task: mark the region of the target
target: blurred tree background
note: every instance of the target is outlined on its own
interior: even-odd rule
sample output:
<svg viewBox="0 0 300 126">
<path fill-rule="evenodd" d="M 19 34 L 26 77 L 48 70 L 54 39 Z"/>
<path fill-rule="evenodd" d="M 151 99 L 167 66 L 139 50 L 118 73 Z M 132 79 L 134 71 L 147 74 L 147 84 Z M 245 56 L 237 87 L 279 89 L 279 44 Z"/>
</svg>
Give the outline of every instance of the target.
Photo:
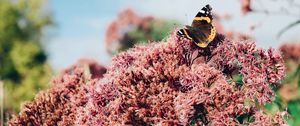
<svg viewBox="0 0 300 126">
<path fill-rule="evenodd" d="M 41 43 L 44 36 L 44 29 L 52 25 L 51 15 L 45 10 L 46 0 L 0 0 L 0 81 L 4 82 L 5 97 L 4 98 L 4 109 L 7 119 L 10 114 L 18 112 L 22 103 L 27 100 L 31 100 L 38 91 L 47 88 L 50 78 L 52 75 L 52 70 L 47 62 L 47 57 Z M 123 9 L 115 19 L 111 21 L 106 30 L 105 41 L 107 51 L 113 56 L 118 53 L 126 50 L 132 47 L 136 44 L 143 44 L 151 42 L 160 41 L 165 38 L 176 28 L 182 27 L 182 24 L 175 20 L 165 19 L 152 16 L 140 16 L 131 9 Z M 290 114 L 287 119 L 290 125 L 300 126 L 300 46 L 299 41 L 292 44 L 283 45 L 279 48 L 282 52 L 286 61 L 287 75 L 283 85 L 274 89 L 278 94 L 274 102 L 266 105 L 266 111 L 273 113 L 280 110 L 286 110 Z M 299 11 L 294 11 L 300 9 L 300 5 L 291 0 L 283 0 L 290 2 L 289 6 L 284 6 L 278 10 L 274 10 L 273 6 L 264 5 L 264 2 L 269 3 L 277 1 L 275 0 L 262 1 L 240 0 L 241 6 L 241 12 L 246 16 L 250 14 L 283 15 L 300 17 Z M 250 39 L 255 38 L 244 33 L 231 31 L 222 27 L 222 23 L 223 17 L 215 15 L 214 22 L 218 32 L 224 34 L 229 38 L 238 40 L 243 39 Z M 300 19 L 297 19 L 290 24 L 280 24 L 286 26 L 278 34 L 279 37 L 293 27 L 300 24 Z M 254 30 L 260 25 L 250 28 Z"/>
<path fill-rule="evenodd" d="M 106 43 L 106 48 L 109 54 L 113 55 L 126 50 L 132 47 L 137 44 L 144 44 L 152 42 L 160 41 L 167 37 L 175 28 L 176 26 L 180 26 L 181 25 L 178 21 L 169 19 L 165 19 L 149 16 L 141 16 L 135 13 L 132 9 L 128 8 L 120 12 L 117 18 L 110 23 L 106 31 L 105 41 Z"/>
<path fill-rule="evenodd" d="M 51 25 L 51 19 L 49 15 L 45 10 L 45 6 L 44 5 L 45 1 L 41 0 L 0 0 L 0 59 L 1 63 L 0 70 L 0 78 L 4 83 L 4 105 L 5 121 L 9 116 L 10 114 L 18 112 L 20 110 L 20 106 L 22 102 L 27 100 L 31 100 L 38 91 L 46 88 L 49 82 L 49 78 L 52 76 L 52 72 L 47 62 L 47 57 L 41 44 L 42 39 L 43 35 L 43 31 L 45 27 Z"/>
</svg>

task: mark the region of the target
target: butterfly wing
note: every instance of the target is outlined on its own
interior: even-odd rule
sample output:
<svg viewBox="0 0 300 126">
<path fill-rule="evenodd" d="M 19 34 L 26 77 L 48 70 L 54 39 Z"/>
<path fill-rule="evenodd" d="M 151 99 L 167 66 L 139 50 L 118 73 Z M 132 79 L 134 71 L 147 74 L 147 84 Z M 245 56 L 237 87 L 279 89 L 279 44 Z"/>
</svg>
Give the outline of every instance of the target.
<svg viewBox="0 0 300 126">
<path fill-rule="evenodd" d="M 201 9 L 196 15 L 194 18 L 191 26 L 194 27 L 196 27 L 200 25 L 212 23 L 212 19 L 213 20 L 211 12 L 212 8 L 211 9 L 210 5 L 207 5 Z"/>
<path fill-rule="evenodd" d="M 193 40 L 194 43 L 198 46 L 204 48 L 213 40 L 216 34 L 216 32 L 215 28 L 212 24 L 212 20 L 213 20 L 211 12 L 212 8 L 208 5 L 207 5 L 201 9 L 194 18 L 191 26 L 186 26 L 186 28 L 182 29 L 180 29 L 177 33 L 178 35 L 183 36 L 189 39 Z"/>
<path fill-rule="evenodd" d="M 181 30 L 177 31 L 177 35 L 182 36 L 191 40 L 193 40 L 195 39 L 191 37 L 191 32 L 186 28 L 182 28 L 184 29 L 179 29 Z"/>
<path fill-rule="evenodd" d="M 197 27 L 195 27 L 187 26 L 186 28 L 190 31 L 191 35 L 190 35 L 193 39 L 194 42 L 200 47 L 205 48 L 214 38 L 216 33 L 215 28 L 212 24 L 211 24 L 205 23 L 207 24 L 197 25 Z"/>
<path fill-rule="evenodd" d="M 213 20 L 211 12 L 212 8 L 208 5 L 207 5 L 201 9 L 197 14 L 193 20 L 191 27 L 187 27 L 192 34 L 194 42 L 200 47 L 206 48 L 205 47 L 214 39 L 216 32 L 215 28 L 212 24 L 212 20 Z"/>
<path fill-rule="evenodd" d="M 193 20 L 192 25 L 190 26 L 194 27 L 198 27 L 204 25 L 211 24 L 212 20 L 212 18 L 208 16 L 202 16 L 198 17 L 196 16 Z"/>
</svg>

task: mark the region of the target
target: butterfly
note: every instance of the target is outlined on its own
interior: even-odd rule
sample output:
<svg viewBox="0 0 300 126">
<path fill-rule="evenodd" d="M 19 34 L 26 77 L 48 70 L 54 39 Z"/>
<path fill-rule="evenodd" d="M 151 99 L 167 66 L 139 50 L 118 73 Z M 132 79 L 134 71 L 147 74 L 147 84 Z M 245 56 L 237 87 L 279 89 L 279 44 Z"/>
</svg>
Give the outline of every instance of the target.
<svg viewBox="0 0 300 126">
<path fill-rule="evenodd" d="M 199 11 L 193 20 L 193 21 L 191 25 L 192 26 L 186 25 L 185 28 L 181 29 L 178 32 L 177 30 L 177 35 L 182 36 L 191 40 L 199 47 L 203 48 L 207 47 L 210 42 L 215 38 L 216 34 L 216 30 L 212 23 L 213 18 L 211 12 L 212 9 L 210 5 L 206 5 Z"/>
</svg>

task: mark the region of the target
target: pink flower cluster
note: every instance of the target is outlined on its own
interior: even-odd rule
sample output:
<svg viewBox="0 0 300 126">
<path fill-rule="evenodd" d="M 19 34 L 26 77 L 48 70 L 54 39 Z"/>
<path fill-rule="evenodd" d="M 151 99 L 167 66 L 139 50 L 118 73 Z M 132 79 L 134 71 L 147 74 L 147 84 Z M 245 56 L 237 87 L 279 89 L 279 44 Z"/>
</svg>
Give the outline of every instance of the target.
<svg viewBox="0 0 300 126">
<path fill-rule="evenodd" d="M 285 112 L 279 112 L 274 115 L 265 114 L 261 109 L 264 104 L 271 101 L 274 94 L 271 87 L 276 86 L 284 76 L 284 70 L 283 61 L 279 53 L 273 49 L 266 50 L 255 47 L 254 42 L 242 41 L 235 42 L 225 39 L 222 35 L 218 35 L 212 43 L 205 49 L 201 49 L 196 46 L 189 40 L 177 36 L 173 33 L 166 42 L 154 43 L 142 46 L 137 46 L 117 55 L 113 58 L 112 63 L 102 78 L 96 78 L 92 81 L 87 80 L 82 76 L 75 76 L 75 81 L 59 81 L 59 83 L 63 83 L 62 87 L 54 89 L 55 87 L 44 93 L 48 98 L 42 95 L 38 95 L 36 99 L 30 105 L 25 107 L 20 114 L 11 120 L 9 124 L 59 124 L 94 125 L 215 125 L 219 126 L 232 125 L 285 125 L 286 123 L 283 118 Z M 57 118 L 49 117 L 50 113 L 56 114 L 58 111 L 62 114 L 57 114 Z M 54 95 L 50 92 L 51 90 L 58 91 L 65 90 Z M 66 87 L 70 82 L 75 88 Z M 238 76 L 240 80 L 235 79 Z M 51 123 L 48 123 L 49 118 Z M 71 76 L 67 74 L 64 76 Z"/>
<path fill-rule="evenodd" d="M 287 43 L 282 45 L 281 45 L 279 49 L 280 49 L 280 50 L 283 54 L 284 59 L 287 59 L 285 60 L 290 59 L 295 60 L 296 62 L 300 60 L 300 44 L 298 43 Z"/>
<path fill-rule="evenodd" d="M 74 125 L 74 121 L 77 114 L 77 108 L 86 104 L 88 100 L 86 87 L 96 82 L 93 78 L 99 79 L 106 72 L 106 68 L 102 66 L 97 64 L 94 60 L 89 60 L 83 59 L 76 64 L 62 71 L 57 77 L 53 78 L 49 89 L 45 91 L 38 93 L 33 101 L 25 103 L 22 107 L 22 109 L 18 116 L 14 116 L 10 121 L 9 119 L 8 125 L 14 126 L 33 125 Z"/>
</svg>

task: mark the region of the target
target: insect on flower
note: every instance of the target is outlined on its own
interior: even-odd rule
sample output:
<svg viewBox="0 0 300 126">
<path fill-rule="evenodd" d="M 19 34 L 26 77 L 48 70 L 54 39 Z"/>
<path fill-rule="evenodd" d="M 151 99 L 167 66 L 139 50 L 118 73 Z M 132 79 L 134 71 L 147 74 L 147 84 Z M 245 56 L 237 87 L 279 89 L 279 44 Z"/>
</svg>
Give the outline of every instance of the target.
<svg viewBox="0 0 300 126">
<path fill-rule="evenodd" d="M 216 30 L 214 26 L 212 24 L 212 20 L 213 20 L 211 12 L 212 9 L 210 5 L 207 5 L 201 9 L 197 14 L 193 20 L 193 21 L 191 25 L 192 26 L 186 25 L 185 28 L 181 29 L 177 32 L 177 35 L 182 36 L 191 40 L 199 47 L 203 48 L 207 47 L 210 42 L 215 38 L 216 34 Z"/>
</svg>

